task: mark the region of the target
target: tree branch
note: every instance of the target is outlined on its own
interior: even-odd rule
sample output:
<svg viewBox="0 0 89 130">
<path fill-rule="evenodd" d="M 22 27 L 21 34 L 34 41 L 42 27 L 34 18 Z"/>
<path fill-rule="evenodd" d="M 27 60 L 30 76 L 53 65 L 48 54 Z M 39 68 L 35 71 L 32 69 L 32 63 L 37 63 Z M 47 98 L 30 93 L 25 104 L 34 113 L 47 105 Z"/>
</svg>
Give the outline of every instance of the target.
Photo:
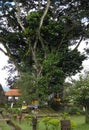
<svg viewBox="0 0 89 130">
<path fill-rule="evenodd" d="M 41 7 L 41 0 L 38 0 L 38 4 L 40 10 Z"/>
<path fill-rule="evenodd" d="M 50 0 L 47 0 L 47 4 L 43 14 L 41 18 L 38 30 L 38 36 L 41 43 L 42 47 L 44 50 L 45 51 L 45 48 L 43 40 L 40 33 L 43 23 L 49 9 L 51 1 L 50 3 Z M 46 53 L 45 52 L 45 57 L 46 57 Z"/>
<path fill-rule="evenodd" d="M 44 45 L 43 40 L 40 34 L 41 28 L 43 24 L 43 22 L 45 18 L 45 17 L 47 14 L 48 10 L 50 6 L 50 0 L 47 0 L 47 4 L 43 14 L 40 21 L 38 31 L 37 29 L 36 39 L 34 45 L 34 46 L 35 47 L 31 48 L 33 56 L 33 59 L 35 63 L 33 66 L 34 68 L 37 72 L 37 76 L 40 76 L 42 69 L 42 65 L 41 67 L 40 63 L 38 63 L 36 56 L 36 50 L 38 39 L 40 40 L 41 44 L 43 49 L 45 50 L 45 46 Z M 39 3 L 40 5 L 40 0 L 38 1 Z"/>
<path fill-rule="evenodd" d="M 8 55 L 1 47 L 0 49 L 1 53 L 2 51 L 7 57 Z"/>
<path fill-rule="evenodd" d="M 34 61 L 33 68 L 35 69 L 37 73 L 36 72 L 37 76 L 38 77 L 41 75 L 42 67 L 40 63 L 38 61 L 36 55 L 36 48 L 31 47 L 32 55 Z M 35 43 L 37 46 L 37 42 L 38 38 Z"/>
<path fill-rule="evenodd" d="M 83 37 L 82 35 L 78 43 L 74 49 L 71 51 L 74 51 L 78 48 L 80 44 L 83 39 Z"/>
<path fill-rule="evenodd" d="M 20 7 L 16 1 L 17 0 L 14 0 L 16 6 L 17 12 L 17 20 L 19 24 L 23 31 L 25 31 L 25 29 L 23 25 L 21 19 L 21 18 L 20 14 L 21 16 Z"/>
<path fill-rule="evenodd" d="M 50 2 L 51 4 L 50 0 L 47 0 L 47 5 L 43 14 L 40 21 L 39 27 L 38 31 L 39 29 L 39 33 L 43 24 L 44 19 L 47 14 L 48 10 L 50 6 Z"/>
<path fill-rule="evenodd" d="M 59 50 L 65 39 L 69 33 L 73 30 L 74 26 L 72 26 L 68 32 L 66 32 L 60 43 L 58 47 L 58 51 Z"/>
</svg>

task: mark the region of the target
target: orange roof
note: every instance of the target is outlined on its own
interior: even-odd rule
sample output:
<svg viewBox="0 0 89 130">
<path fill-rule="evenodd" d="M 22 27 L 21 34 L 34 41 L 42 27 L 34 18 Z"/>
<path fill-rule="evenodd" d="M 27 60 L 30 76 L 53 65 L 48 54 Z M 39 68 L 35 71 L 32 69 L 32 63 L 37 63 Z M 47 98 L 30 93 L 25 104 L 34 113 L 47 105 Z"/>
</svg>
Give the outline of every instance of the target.
<svg viewBox="0 0 89 130">
<path fill-rule="evenodd" d="M 5 96 L 20 96 L 21 94 L 19 90 L 20 89 L 11 89 L 5 93 Z"/>
</svg>

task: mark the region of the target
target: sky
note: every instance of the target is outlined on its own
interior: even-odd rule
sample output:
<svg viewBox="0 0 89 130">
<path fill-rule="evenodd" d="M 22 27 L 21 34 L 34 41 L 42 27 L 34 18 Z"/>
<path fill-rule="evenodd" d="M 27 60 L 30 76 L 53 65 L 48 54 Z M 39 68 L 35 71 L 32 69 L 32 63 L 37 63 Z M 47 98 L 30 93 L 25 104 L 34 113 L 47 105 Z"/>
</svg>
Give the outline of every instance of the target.
<svg viewBox="0 0 89 130">
<path fill-rule="evenodd" d="M 6 65 L 7 65 L 7 63 L 8 57 L 6 56 L 0 51 L 0 84 L 3 86 L 4 90 L 7 90 L 8 87 L 5 79 L 7 78 L 8 74 L 5 69 L 2 68 Z M 80 72 L 83 73 L 85 72 L 83 71 L 89 71 L 89 57 L 87 60 L 83 61 L 83 65 L 84 69 Z M 87 48 L 89 47 L 89 45 L 86 45 L 85 47 L 85 42 L 82 42 L 79 47 L 80 48 L 78 48 L 81 53 L 84 53 L 84 50 L 82 49 Z M 79 73 L 77 74 L 75 75 L 77 76 L 72 76 L 72 78 L 77 79 L 79 77 Z M 1 45 L 0 43 L 0 47 L 4 47 Z M 68 80 L 69 80 L 69 79 L 68 78 Z"/>
<path fill-rule="evenodd" d="M 79 48 L 78 48 L 81 53 L 84 53 L 84 48 L 88 48 L 89 50 L 89 44 L 85 44 L 85 42 L 89 42 L 89 38 L 88 40 L 84 41 L 80 44 Z M 84 69 L 82 71 L 84 74 L 84 71 L 89 71 L 89 55 L 87 59 L 88 60 L 83 61 L 82 66 L 83 64 Z"/>
<path fill-rule="evenodd" d="M 72 76 L 72 79 L 78 80 L 79 79 L 79 75 L 83 74 L 84 76 L 85 72 L 88 72 L 89 70 L 89 55 L 88 58 L 82 62 L 83 70 L 82 68 L 81 73 L 78 73 L 74 76 Z M 86 53 L 84 51 L 84 48 L 89 48 L 89 44 L 86 44 L 84 43 L 89 42 L 89 39 L 86 40 L 82 42 L 81 43 L 79 47 L 78 46 L 78 50 L 82 53 Z M 67 82 L 71 82 L 71 78 L 69 76 L 66 80 Z M 74 48 L 73 46 L 72 49 Z"/>
<path fill-rule="evenodd" d="M 0 83 L 4 88 L 5 89 L 9 88 L 7 87 L 5 78 L 7 77 L 7 73 L 5 69 L 2 68 L 6 65 L 7 65 L 7 62 L 8 58 L 9 57 L 5 56 L 5 54 L 0 51 Z M 0 47 L 2 47 L 3 49 L 3 47 L 0 43 Z"/>
</svg>

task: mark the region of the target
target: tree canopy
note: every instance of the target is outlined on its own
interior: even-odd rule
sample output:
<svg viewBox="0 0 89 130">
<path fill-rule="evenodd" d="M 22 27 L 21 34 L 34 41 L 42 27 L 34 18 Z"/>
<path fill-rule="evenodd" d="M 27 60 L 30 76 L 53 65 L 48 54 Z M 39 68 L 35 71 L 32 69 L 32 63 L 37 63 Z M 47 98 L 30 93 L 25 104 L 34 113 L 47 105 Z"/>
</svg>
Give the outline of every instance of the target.
<svg viewBox="0 0 89 130">
<path fill-rule="evenodd" d="M 7 51 L 7 52 L 1 49 L 6 55 L 8 55 L 13 62 L 21 76 L 22 73 L 29 73 L 30 76 L 34 77 L 33 82 L 37 96 L 43 97 L 45 93 L 46 94 L 55 93 L 61 93 L 58 95 L 62 96 L 63 84 L 66 77 L 69 76 L 73 75 L 80 71 L 82 68 L 82 61 L 87 57 L 83 54 L 82 54 L 78 51 L 78 47 L 82 41 L 89 37 L 88 15 L 89 13 L 88 7 L 89 3 L 88 0 L 86 0 L 86 2 L 82 0 L 59 0 L 61 1 L 55 0 L 37 0 L 39 1 L 33 0 L 21 0 L 15 1 L 17 0 L 13 0 L 15 4 L 14 5 L 14 6 L 3 6 L 3 10 L 0 16 L 1 20 L 0 21 L 0 40 L 3 45 Z M 73 50 L 69 48 L 71 45 L 75 45 L 75 48 Z M 27 88 L 29 89 L 32 87 L 30 86 Z M 5 5 L 6 0 L 3 4 L 4 5 Z"/>
</svg>

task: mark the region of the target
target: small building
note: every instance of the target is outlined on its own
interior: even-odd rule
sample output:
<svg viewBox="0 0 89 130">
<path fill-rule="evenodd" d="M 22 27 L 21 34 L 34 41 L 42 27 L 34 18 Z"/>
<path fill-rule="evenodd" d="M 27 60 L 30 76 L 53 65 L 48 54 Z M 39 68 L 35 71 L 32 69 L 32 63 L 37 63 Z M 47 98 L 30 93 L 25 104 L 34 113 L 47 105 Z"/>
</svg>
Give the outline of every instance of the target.
<svg viewBox="0 0 89 130">
<path fill-rule="evenodd" d="M 6 98 L 7 96 L 8 101 L 16 101 L 17 100 L 19 96 L 21 96 L 20 90 L 18 89 L 11 89 L 6 92 L 5 93 Z"/>
</svg>

